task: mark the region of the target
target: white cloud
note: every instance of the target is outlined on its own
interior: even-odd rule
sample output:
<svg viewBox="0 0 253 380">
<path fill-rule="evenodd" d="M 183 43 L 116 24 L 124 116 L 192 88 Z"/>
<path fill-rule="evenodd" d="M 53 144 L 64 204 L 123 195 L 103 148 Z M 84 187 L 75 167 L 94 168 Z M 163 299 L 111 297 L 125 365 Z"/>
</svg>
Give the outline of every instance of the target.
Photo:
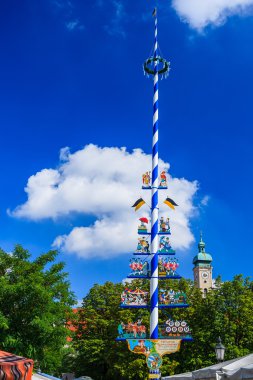
<svg viewBox="0 0 253 380">
<path fill-rule="evenodd" d="M 78 19 L 73 19 L 75 20 L 71 20 L 65 23 L 66 28 L 70 31 L 77 30 L 77 29 L 79 30 L 83 30 L 84 28 L 84 27 L 80 22 Z"/>
<path fill-rule="evenodd" d="M 172 0 L 172 6 L 183 20 L 189 23 L 191 27 L 200 30 L 204 28 L 209 24 L 219 25 L 224 23 L 227 18 L 232 15 L 239 14 L 245 14 L 252 13 L 253 0 Z"/>
<path fill-rule="evenodd" d="M 73 5 L 71 1 L 69 0 L 52 0 L 52 4 L 56 7 L 60 9 L 67 8 L 72 9 L 73 7 Z"/>
<path fill-rule="evenodd" d="M 124 7 L 123 2 L 118 0 L 113 0 L 111 1 L 112 7 L 112 15 L 110 21 L 109 19 L 109 23 L 104 26 L 104 28 L 109 35 L 114 35 L 126 38 L 126 34 L 122 24 L 122 20 L 126 19 L 126 15 Z M 104 5 L 100 3 L 100 6 Z"/>
<path fill-rule="evenodd" d="M 200 205 L 205 206 L 207 206 L 208 205 L 210 200 L 210 196 L 209 195 L 205 195 L 201 200 Z"/>
<path fill-rule="evenodd" d="M 136 214 L 131 206 L 141 195 L 150 204 L 150 191 L 140 191 L 142 173 L 150 169 L 151 161 L 151 156 L 138 149 L 130 153 L 124 148 L 101 148 L 91 144 L 73 153 L 67 148 L 62 149 L 60 153 L 61 160 L 58 169 L 44 169 L 29 178 L 25 190 L 28 197 L 27 201 L 9 213 L 16 217 L 37 220 L 48 218 L 55 219 L 76 212 L 94 216 L 96 220 L 94 224 L 87 226 L 73 228 L 69 234 L 56 237 L 54 246 L 60 248 L 65 252 L 72 253 L 84 258 L 95 257 L 102 257 L 107 258 L 135 250 L 137 239 L 136 231 L 139 217 L 148 216 L 148 206 L 143 206 Z M 194 215 L 193 197 L 197 190 L 197 181 L 191 182 L 184 179 L 173 178 L 169 177 L 169 191 L 160 191 L 161 208 L 161 215 L 170 215 L 173 235 L 171 239 L 175 249 L 187 249 L 194 239 L 189 226 L 190 220 Z M 174 212 L 161 202 L 169 195 L 180 205 Z M 169 170 L 169 164 L 160 160 L 160 169 Z"/>
<path fill-rule="evenodd" d="M 82 307 L 83 299 L 78 299 L 77 301 L 76 299 L 75 307 L 77 308 Z"/>
</svg>

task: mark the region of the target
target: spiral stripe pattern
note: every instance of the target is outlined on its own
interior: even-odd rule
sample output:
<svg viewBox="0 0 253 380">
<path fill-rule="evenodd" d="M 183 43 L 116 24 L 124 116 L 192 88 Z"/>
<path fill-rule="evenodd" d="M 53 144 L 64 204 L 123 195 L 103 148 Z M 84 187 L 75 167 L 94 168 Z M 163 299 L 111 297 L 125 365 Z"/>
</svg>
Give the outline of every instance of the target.
<svg viewBox="0 0 253 380">
<path fill-rule="evenodd" d="M 151 250 L 152 254 L 151 265 L 150 296 L 150 303 L 151 307 L 150 316 L 150 339 L 158 339 L 158 243 L 158 180 L 158 72 L 157 61 L 154 64 L 154 85 L 153 108 L 153 133 L 152 156 L 152 191 L 151 214 Z M 154 56 L 156 59 L 158 46 L 157 41 L 157 16 L 155 13 L 155 33 Z"/>
</svg>

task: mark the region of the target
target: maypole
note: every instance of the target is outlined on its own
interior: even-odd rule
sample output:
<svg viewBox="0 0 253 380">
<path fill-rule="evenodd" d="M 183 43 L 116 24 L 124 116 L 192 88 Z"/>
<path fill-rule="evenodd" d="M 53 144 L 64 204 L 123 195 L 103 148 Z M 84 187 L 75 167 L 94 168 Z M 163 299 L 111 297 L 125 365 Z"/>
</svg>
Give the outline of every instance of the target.
<svg viewBox="0 0 253 380">
<path fill-rule="evenodd" d="M 159 81 L 157 55 L 158 48 L 157 37 L 157 12 L 155 8 L 153 13 L 155 20 L 155 30 L 154 53 L 154 84 L 153 107 L 153 133 L 152 156 L 152 190 L 151 213 L 151 253 L 153 254 L 151 260 L 151 270 L 150 293 L 151 302 L 150 319 L 150 338 L 154 339 L 158 339 L 158 253 L 158 218 L 159 214 L 158 205 L 158 158 L 159 160 L 158 151 L 158 79 Z"/>
<path fill-rule="evenodd" d="M 177 290 L 173 290 L 164 280 L 169 279 L 177 281 L 182 277 L 176 272 L 179 265 L 175 253 L 170 244 L 169 235 L 171 234 L 169 217 L 159 216 L 158 191 L 168 189 L 166 171 L 159 172 L 158 161 L 159 157 L 158 152 L 158 89 L 159 75 L 166 78 L 169 72 L 169 62 L 158 55 L 157 26 L 157 9 L 153 13 L 155 24 L 155 35 L 153 55 L 146 60 L 143 66 L 145 75 L 154 77 L 153 88 L 153 129 L 152 152 L 152 176 L 148 170 L 142 177 L 142 190 L 151 190 L 151 205 L 150 209 L 151 229 L 149 233 L 148 229 L 149 219 L 145 217 L 139 218 L 138 235 L 140 235 L 134 257 L 130 259 L 131 272 L 127 277 L 133 279 L 150 280 L 150 296 L 147 291 L 135 287 L 135 282 L 130 282 L 121 295 L 121 308 L 148 309 L 150 313 L 150 326 L 149 339 L 147 339 L 147 328 L 142 322 L 142 318 L 139 314 L 135 321 L 129 322 L 127 316 L 125 321 L 121 321 L 118 326 L 118 341 L 127 340 L 128 346 L 133 353 L 145 355 L 149 373 L 149 379 L 160 379 L 160 370 L 163 355 L 178 352 L 182 340 L 193 340 L 187 322 L 180 320 L 174 321 L 172 315 L 167 316 L 165 323 L 159 324 L 159 309 L 167 309 L 184 308 L 188 307 L 186 296 L 177 283 Z M 139 198 L 134 204 L 135 211 L 139 210 L 143 205 L 147 204 L 143 198 Z M 175 201 L 167 196 L 164 203 L 174 210 L 177 205 Z M 164 281 L 162 287 L 158 287 L 160 279 Z M 138 286 L 144 283 L 138 281 Z"/>
</svg>

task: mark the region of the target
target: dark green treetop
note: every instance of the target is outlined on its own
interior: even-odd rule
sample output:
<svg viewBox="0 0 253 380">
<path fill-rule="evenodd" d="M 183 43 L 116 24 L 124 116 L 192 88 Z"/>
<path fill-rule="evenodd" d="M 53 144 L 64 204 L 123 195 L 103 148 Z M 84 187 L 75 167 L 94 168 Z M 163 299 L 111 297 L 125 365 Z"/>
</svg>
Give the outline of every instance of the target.
<svg viewBox="0 0 253 380">
<path fill-rule="evenodd" d="M 56 262 L 57 251 L 50 251 L 37 257 L 32 261 L 30 253 L 19 245 L 17 245 L 12 253 L 10 254 L 0 250 L 0 341 L 1 349 L 13 353 L 34 359 L 35 361 L 35 366 L 40 366 L 41 369 L 50 373 L 56 373 L 61 364 L 61 353 L 62 349 L 66 343 L 66 337 L 69 333 L 66 327 L 66 320 L 70 318 L 72 311 L 71 306 L 76 302 L 67 279 L 67 273 L 64 272 L 64 263 L 60 262 Z"/>
</svg>

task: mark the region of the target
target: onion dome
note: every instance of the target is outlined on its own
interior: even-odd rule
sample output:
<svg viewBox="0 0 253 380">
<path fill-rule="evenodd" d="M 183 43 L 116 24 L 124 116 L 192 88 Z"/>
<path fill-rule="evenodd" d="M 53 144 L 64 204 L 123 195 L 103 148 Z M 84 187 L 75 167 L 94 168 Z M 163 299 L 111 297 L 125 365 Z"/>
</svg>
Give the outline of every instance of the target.
<svg viewBox="0 0 253 380">
<path fill-rule="evenodd" d="M 212 256 L 206 252 L 205 251 L 205 243 L 202 238 L 202 232 L 200 235 L 200 241 L 198 245 L 199 252 L 193 259 L 193 263 L 195 266 L 210 265 L 212 261 Z"/>
</svg>

